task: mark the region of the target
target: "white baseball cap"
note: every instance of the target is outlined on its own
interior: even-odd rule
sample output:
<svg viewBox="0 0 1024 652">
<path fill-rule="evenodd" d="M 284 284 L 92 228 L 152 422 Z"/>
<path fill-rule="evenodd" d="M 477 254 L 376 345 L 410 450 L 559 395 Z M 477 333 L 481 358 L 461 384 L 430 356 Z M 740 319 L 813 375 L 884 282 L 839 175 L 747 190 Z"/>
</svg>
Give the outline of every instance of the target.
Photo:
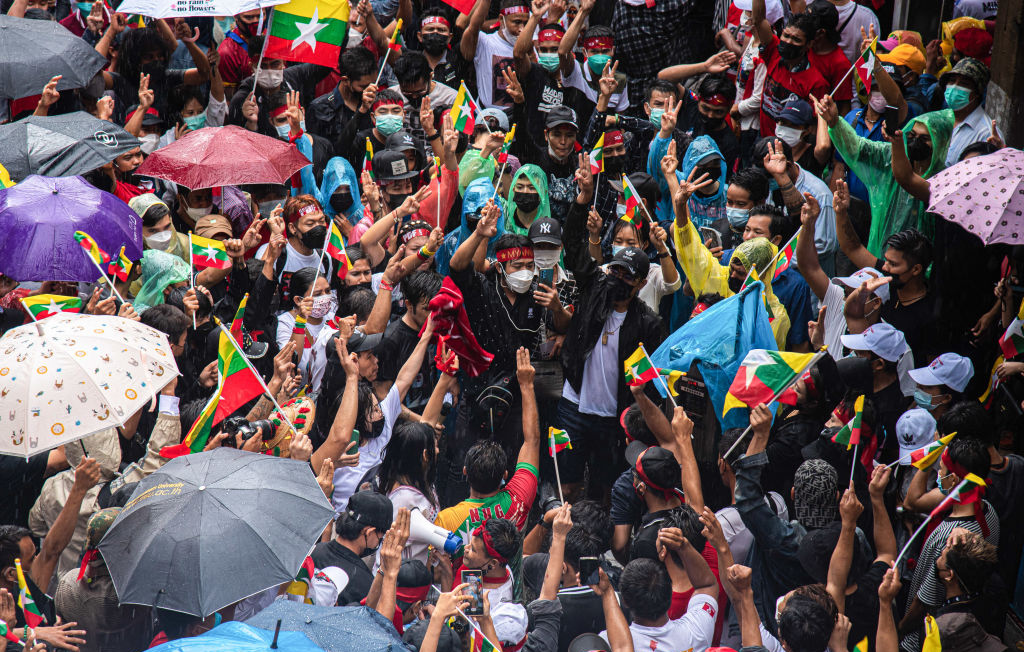
<svg viewBox="0 0 1024 652">
<path fill-rule="evenodd" d="M 918 384 L 924 386 L 936 386 L 943 385 L 952 389 L 957 392 L 962 392 L 972 377 L 974 372 L 973 365 L 970 359 L 954 353 L 944 353 L 936 358 L 926 367 L 910 370 L 908 375 Z"/>
<path fill-rule="evenodd" d="M 884 275 L 876 269 L 871 267 L 864 267 L 848 277 L 836 277 L 832 279 L 833 283 L 844 285 L 852 289 L 858 288 L 865 282 L 880 278 Z M 887 302 L 890 297 L 889 284 L 884 284 L 875 289 L 873 293 L 881 299 L 883 303 Z"/>
<path fill-rule="evenodd" d="M 528 627 L 528 616 L 525 607 L 517 602 L 503 601 L 491 605 L 491 616 L 495 630 L 502 645 L 518 646 L 526 639 Z"/>
<path fill-rule="evenodd" d="M 899 445 L 900 465 L 905 466 L 912 464 L 908 456 L 911 452 L 920 448 L 933 441 L 936 429 L 936 420 L 927 410 L 920 408 L 914 408 L 902 414 L 896 424 L 896 429 Z"/>
<path fill-rule="evenodd" d="M 766 16 L 768 21 L 773 24 L 784 16 L 782 4 L 780 0 L 766 0 L 765 4 L 766 8 Z M 735 0 L 734 6 L 743 11 L 752 11 L 752 0 Z"/>
<path fill-rule="evenodd" d="M 890 362 L 896 362 L 908 349 L 903 333 L 887 323 L 881 322 L 869 327 L 859 334 L 848 334 L 841 336 L 841 344 L 849 349 L 856 351 L 869 351 Z"/>
<path fill-rule="evenodd" d="M 314 604 L 322 606 L 335 606 L 340 593 L 345 590 L 349 581 L 349 576 L 344 570 L 335 565 L 316 570 L 311 581 L 311 590 Z"/>
</svg>

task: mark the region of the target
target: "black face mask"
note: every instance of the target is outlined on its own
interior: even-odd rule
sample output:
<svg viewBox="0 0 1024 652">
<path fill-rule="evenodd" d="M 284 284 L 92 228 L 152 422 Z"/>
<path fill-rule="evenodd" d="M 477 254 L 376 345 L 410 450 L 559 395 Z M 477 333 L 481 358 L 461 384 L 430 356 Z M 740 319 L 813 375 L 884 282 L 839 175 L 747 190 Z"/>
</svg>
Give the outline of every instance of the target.
<svg viewBox="0 0 1024 652">
<path fill-rule="evenodd" d="M 432 56 L 439 56 L 447 50 L 449 41 L 449 37 L 438 33 L 430 33 L 424 35 L 420 40 L 425 51 Z"/>
<path fill-rule="evenodd" d="M 606 287 L 612 301 L 624 301 L 630 298 L 634 288 L 624 280 L 616 276 L 607 273 L 602 280 Z"/>
<path fill-rule="evenodd" d="M 324 247 L 323 246 L 326 239 L 327 231 L 326 227 L 322 225 L 318 225 L 307 231 L 301 234 L 300 239 L 301 243 L 308 248 L 313 249 Z"/>
<path fill-rule="evenodd" d="M 713 181 L 717 181 L 721 172 L 720 168 L 717 164 L 714 166 L 698 167 L 694 174 L 694 180 L 699 179 L 703 174 L 707 174 L 709 179 Z"/>
<path fill-rule="evenodd" d="M 784 60 L 792 60 L 800 57 L 804 51 L 803 47 L 784 41 L 780 41 L 777 48 L 779 56 Z"/>
<path fill-rule="evenodd" d="M 400 207 L 405 200 L 407 198 L 412 195 L 409 193 L 393 194 L 389 193 L 388 203 L 390 208 L 394 210 Z"/>
<path fill-rule="evenodd" d="M 481 218 L 480 212 L 474 212 L 472 213 L 466 213 L 465 218 L 467 227 L 470 232 L 474 232 Z"/>
<path fill-rule="evenodd" d="M 616 176 L 622 173 L 624 169 L 626 156 L 619 155 L 617 156 L 608 156 L 604 157 L 604 170 L 605 172 Z"/>
<path fill-rule="evenodd" d="M 906 284 L 906 281 L 902 280 L 899 275 L 895 274 L 891 274 L 891 280 L 889 283 L 890 288 L 894 290 L 898 290 L 903 288 Z"/>
<path fill-rule="evenodd" d="M 932 156 L 932 147 L 921 138 L 916 136 L 908 136 L 906 149 L 909 160 L 917 162 L 922 161 L 929 161 Z"/>
<path fill-rule="evenodd" d="M 331 195 L 330 204 L 335 213 L 340 214 L 346 212 L 353 204 L 353 198 L 351 192 L 337 190 Z"/>
<path fill-rule="evenodd" d="M 728 286 L 730 290 L 734 293 L 738 293 L 742 286 L 744 279 L 730 276 L 728 279 Z"/>
<path fill-rule="evenodd" d="M 515 191 L 513 194 L 513 201 L 520 211 L 527 213 L 537 210 L 540 205 L 540 197 L 538 193 L 534 193 Z"/>
<path fill-rule="evenodd" d="M 143 65 L 141 68 L 142 73 L 150 76 L 150 88 L 154 88 L 154 83 L 158 80 L 163 80 L 166 75 L 166 63 L 159 61 L 153 61 Z"/>
<path fill-rule="evenodd" d="M 711 117 L 701 113 L 700 116 L 700 120 L 705 130 L 715 131 L 721 129 L 724 122 L 724 118 Z"/>
<path fill-rule="evenodd" d="M 406 97 L 407 100 L 412 108 L 419 110 L 420 107 L 425 96 L 419 96 L 417 97 Z"/>
<path fill-rule="evenodd" d="M 842 428 L 842 426 L 828 426 L 823 428 L 819 436 L 823 438 L 831 440 Z"/>
</svg>

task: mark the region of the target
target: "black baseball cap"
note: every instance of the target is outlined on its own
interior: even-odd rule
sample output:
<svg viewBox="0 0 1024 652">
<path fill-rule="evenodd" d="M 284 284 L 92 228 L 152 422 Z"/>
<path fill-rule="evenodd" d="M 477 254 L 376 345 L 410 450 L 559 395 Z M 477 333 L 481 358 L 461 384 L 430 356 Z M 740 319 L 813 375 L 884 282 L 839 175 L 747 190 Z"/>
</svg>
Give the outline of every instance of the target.
<svg viewBox="0 0 1024 652">
<path fill-rule="evenodd" d="M 356 493 L 351 496 L 347 505 L 346 514 L 351 518 L 363 525 L 375 528 L 382 533 L 386 531 L 391 527 L 393 520 L 393 506 L 391 500 L 386 496 L 375 491 L 365 490 Z"/>
<path fill-rule="evenodd" d="M 417 146 L 411 135 L 406 130 L 401 130 L 388 136 L 385 142 L 385 149 L 389 150 L 402 152 L 410 150 L 416 150 Z"/>
<path fill-rule="evenodd" d="M 670 493 L 675 489 L 679 489 L 681 482 L 681 468 L 671 451 L 659 446 L 651 446 L 639 441 L 633 441 L 626 447 L 625 456 L 631 468 L 649 488 L 665 493 Z"/>
<path fill-rule="evenodd" d="M 648 255 L 642 250 L 636 247 L 625 247 L 616 253 L 608 264 L 609 267 L 620 267 L 626 271 L 636 280 L 646 280 L 650 267 L 650 263 Z"/>
<path fill-rule="evenodd" d="M 550 109 L 545 120 L 545 128 L 550 129 L 560 125 L 569 125 L 578 130 L 577 117 L 577 113 L 571 108 L 563 105 L 559 105 Z"/>
<path fill-rule="evenodd" d="M 606 641 L 597 634 L 591 633 L 584 633 L 573 639 L 568 647 L 567 652 L 611 652 L 611 647 Z"/>
<path fill-rule="evenodd" d="M 415 602 L 426 599 L 433 582 L 433 576 L 422 561 L 410 559 L 402 562 L 397 578 L 398 595 L 397 600 L 403 611 Z"/>
<path fill-rule="evenodd" d="M 382 333 L 366 334 L 360 329 L 355 329 L 347 342 L 347 348 L 350 353 L 360 353 L 370 351 L 374 351 L 380 343 L 382 339 Z"/>
<path fill-rule="evenodd" d="M 394 181 L 413 177 L 417 175 L 418 171 L 410 168 L 404 154 L 400 151 L 385 149 L 374 154 L 372 161 L 373 174 L 376 179 L 383 181 Z"/>
<path fill-rule="evenodd" d="M 541 243 L 561 245 L 561 239 L 562 231 L 560 223 L 555 219 L 547 217 L 537 219 L 531 224 L 528 235 L 529 240 L 534 243 Z"/>
</svg>

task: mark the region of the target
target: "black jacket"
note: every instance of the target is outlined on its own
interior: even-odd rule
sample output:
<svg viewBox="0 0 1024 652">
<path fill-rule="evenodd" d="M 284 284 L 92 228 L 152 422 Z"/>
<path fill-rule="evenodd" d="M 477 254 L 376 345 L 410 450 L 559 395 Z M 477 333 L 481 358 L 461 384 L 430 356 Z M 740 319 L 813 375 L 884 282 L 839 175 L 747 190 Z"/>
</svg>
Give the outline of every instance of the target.
<svg viewBox="0 0 1024 652">
<path fill-rule="evenodd" d="M 284 79 L 279 90 L 283 92 L 288 91 L 299 91 L 301 106 L 309 106 L 315 98 L 315 86 L 331 72 L 331 68 L 310 64 L 297 64 L 284 69 Z M 255 77 L 251 76 L 241 81 L 237 90 L 230 100 L 226 123 L 244 127 L 246 122 L 242 112 L 242 106 L 249 95 L 254 92 Z M 268 110 L 263 106 L 268 94 L 261 88 L 255 88 L 255 101 L 261 106 L 257 120 L 257 132 L 275 138 L 278 134 L 271 124 Z"/>
<path fill-rule="evenodd" d="M 585 363 L 602 333 L 605 322 L 612 309 L 605 287 L 599 280 L 603 273 L 591 257 L 586 244 L 587 240 L 586 224 L 589 202 L 581 205 L 578 201 L 571 204 L 562 234 L 565 265 L 574 275 L 579 293 L 577 307 L 563 345 L 562 360 L 565 378 L 576 391 L 580 391 Z M 643 343 L 648 353 L 652 353 L 666 337 L 660 317 L 637 297 L 633 297 L 619 332 L 618 351 L 619 367 L 617 411 L 632 403 L 632 398 L 625 381 L 624 362 Z"/>
</svg>

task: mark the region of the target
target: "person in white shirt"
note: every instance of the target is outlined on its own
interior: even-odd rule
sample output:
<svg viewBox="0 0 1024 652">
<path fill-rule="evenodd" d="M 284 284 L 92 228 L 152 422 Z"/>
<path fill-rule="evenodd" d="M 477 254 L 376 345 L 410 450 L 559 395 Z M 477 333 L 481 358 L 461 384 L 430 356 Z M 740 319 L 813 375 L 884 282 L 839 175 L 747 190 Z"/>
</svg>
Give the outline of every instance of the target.
<svg viewBox="0 0 1024 652">
<path fill-rule="evenodd" d="M 314 343 L 322 348 L 325 344 L 317 338 L 321 331 L 334 314 L 336 302 L 330 287 L 330 282 L 313 267 L 306 267 L 292 274 L 289 280 L 288 293 L 291 300 L 291 310 L 287 310 L 279 314 L 276 336 L 277 346 L 282 347 L 290 341 L 294 341 L 296 351 L 302 351 L 297 370 L 302 375 L 304 384 L 310 383 L 311 377 L 310 365 Z"/>
<path fill-rule="evenodd" d="M 512 97 L 506 92 L 504 79 L 500 72 L 504 68 L 514 68 L 513 47 L 521 30 L 525 27 L 530 15 L 529 0 L 502 0 L 499 18 L 499 29 L 492 33 L 481 34 L 480 30 L 486 19 L 490 3 L 478 0 L 470 16 L 469 24 L 463 33 L 459 46 L 463 57 L 468 61 L 472 61 L 475 69 L 479 108 L 500 107 L 512 107 Z"/>
<path fill-rule="evenodd" d="M 990 78 L 990 71 L 984 64 L 976 59 L 968 57 L 962 59 L 949 71 L 943 74 L 939 81 L 939 88 L 943 93 L 946 105 L 954 111 L 954 125 L 945 161 L 946 167 L 958 162 L 963 151 L 969 144 L 987 140 L 992 134 L 992 121 L 985 111 L 982 105 L 984 94 Z"/>
<path fill-rule="evenodd" d="M 859 57 L 862 40 L 862 33 L 871 33 L 872 25 L 876 34 L 881 34 L 879 21 L 875 13 L 869 8 L 852 0 L 830 0 L 839 13 L 839 27 L 840 37 L 839 46 L 849 61 L 853 62 Z"/>
<path fill-rule="evenodd" d="M 311 195 L 297 195 L 288 199 L 281 208 L 275 208 L 267 222 L 272 234 L 283 233 L 287 236 L 284 261 L 278 260 L 275 269 L 282 292 L 282 305 L 289 305 L 288 297 L 285 289 L 292 273 L 307 267 L 319 268 L 321 276 L 331 279 L 332 269 L 331 257 L 322 255 L 327 236 L 327 221 L 319 202 Z M 262 259 L 269 245 L 264 244 L 257 250 L 255 258 Z"/>
</svg>

